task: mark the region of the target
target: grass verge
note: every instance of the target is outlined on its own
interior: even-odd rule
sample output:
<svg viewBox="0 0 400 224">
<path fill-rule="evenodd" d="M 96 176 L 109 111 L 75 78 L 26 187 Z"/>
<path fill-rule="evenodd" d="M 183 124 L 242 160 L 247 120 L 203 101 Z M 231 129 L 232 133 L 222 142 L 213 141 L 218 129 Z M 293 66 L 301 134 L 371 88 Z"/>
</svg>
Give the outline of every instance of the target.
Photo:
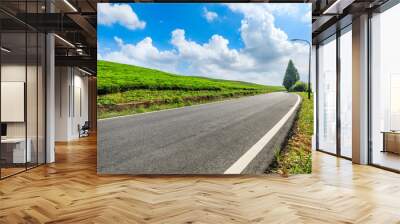
<svg viewBox="0 0 400 224">
<path fill-rule="evenodd" d="M 313 98 L 311 95 L 311 99 L 308 99 L 306 91 L 298 93 L 302 98 L 302 103 L 293 127 L 290 133 L 287 142 L 282 150 L 277 149 L 275 155 L 276 162 L 273 165 L 271 171 L 277 173 L 287 176 L 293 174 L 308 174 L 312 172 L 312 162 L 311 141 L 313 133 Z"/>
<path fill-rule="evenodd" d="M 186 97 L 175 95 L 168 97 L 169 94 L 165 94 L 161 93 L 161 96 L 153 98 L 151 95 L 156 93 L 150 93 L 148 97 L 141 100 L 136 99 L 131 101 L 125 99 L 129 98 L 121 97 L 125 103 L 119 104 L 110 103 L 108 104 L 104 104 L 98 103 L 98 110 L 97 114 L 99 119 L 109 118 L 119 116 L 130 115 L 154 111 L 176 108 L 219 101 L 247 96 L 255 95 L 258 94 L 274 92 L 276 90 L 264 90 L 262 91 L 230 92 L 209 94 L 205 93 L 197 93 L 190 95 L 190 93 L 185 93 Z M 115 101 L 110 99 L 105 99 L 108 95 L 98 97 L 98 102 L 107 101 Z M 125 93 L 121 93 L 122 95 Z"/>
</svg>

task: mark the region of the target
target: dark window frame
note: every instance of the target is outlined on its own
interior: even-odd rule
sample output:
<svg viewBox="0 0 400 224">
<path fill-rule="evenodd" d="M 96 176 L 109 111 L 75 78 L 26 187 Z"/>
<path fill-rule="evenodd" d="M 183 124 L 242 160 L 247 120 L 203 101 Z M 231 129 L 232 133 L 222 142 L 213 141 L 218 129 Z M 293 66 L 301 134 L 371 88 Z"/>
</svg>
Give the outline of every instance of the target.
<svg viewBox="0 0 400 224">
<path fill-rule="evenodd" d="M 0 180 L 8 178 L 26 171 L 40 166 L 47 163 L 47 42 L 47 33 L 37 30 L 33 28 L 27 24 L 25 24 L 25 29 L 23 30 L 11 32 L 3 31 L 2 32 L 0 28 L 0 46 L 2 46 L 2 33 L 19 33 L 25 36 L 25 78 L 24 97 L 25 95 L 24 104 L 25 136 L 25 168 L 22 170 L 3 177 L 2 169 L 0 165 Z M 36 35 L 36 104 L 36 137 L 36 143 L 37 141 L 36 150 L 36 163 L 29 163 L 30 166 L 28 167 L 27 157 L 28 137 L 28 133 L 27 129 L 28 125 L 27 102 L 27 94 L 28 58 L 28 34 Z M 39 68 L 38 70 L 39 62 L 39 36 L 42 36 L 41 40 L 44 48 L 41 51 L 44 62 L 44 66 L 41 71 L 42 75 L 43 89 L 44 87 L 42 105 L 44 116 L 40 118 L 44 125 L 43 147 L 42 151 L 43 163 L 39 163 L 39 94 Z M 0 53 L 0 82 L 2 81 L 1 78 L 2 57 L 2 53 Z M 37 0 L 36 10 L 39 11 L 39 0 Z M 0 157 L 1 155 L 2 147 L 0 143 Z M 25 10 L 27 13 L 27 5 L 25 4 Z M 26 3 L 28 1 L 23 1 L 21 2 Z M 1 122 L 1 114 L 0 116 L 0 124 Z M 0 111 L 2 109 L 0 104 Z M 0 99 L 1 97 L 1 91 L 0 92 Z M 47 6 L 46 9 L 47 12 Z"/>
<path fill-rule="evenodd" d="M 316 151 L 322 152 L 331 155 L 351 161 L 353 159 L 346 156 L 343 156 L 341 152 L 341 135 L 340 102 L 340 78 L 341 74 L 340 57 L 340 37 L 344 34 L 348 32 L 352 32 L 351 28 L 348 27 L 352 26 L 352 22 L 348 22 L 350 18 L 351 20 L 351 16 L 347 16 L 342 19 L 346 21 L 341 23 L 341 25 L 337 24 L 332 25 L 332 27 L 335 27 L 335 32 L 332 32 L 328 35 L 325 33 L 323 38 L 318 41 L 316 51 L 316 120 L 315 118 L 316 126 Z M 332 41 L 336 41 L 336 77 L 336 153 L 329 152 L 319 147 L 319 119 L 319 83 L 319 52 L 318 50 L 321 44 L 330 42 Z"/>
</svg>

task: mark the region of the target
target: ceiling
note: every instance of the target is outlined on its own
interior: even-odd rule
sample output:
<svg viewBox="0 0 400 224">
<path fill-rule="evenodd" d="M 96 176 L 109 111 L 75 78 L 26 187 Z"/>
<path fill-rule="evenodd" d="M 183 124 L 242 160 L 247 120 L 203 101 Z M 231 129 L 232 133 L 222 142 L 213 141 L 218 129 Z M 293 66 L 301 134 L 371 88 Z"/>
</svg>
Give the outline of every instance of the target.
<svg viewBox="0 0 400 224">
<path fill-rule="evenodd" d="M 97 37 L 96 29 L 97 23 L 97 0 L 48 0 L 46 5 L 46 0 L 1 0 L 0 5 L 0 24 L 4 39 L 3 45 L 13 50 L 9 55 L 8 53 L 9 58 L 18 58 L 18 55 L 27 55 L 24 50 L 25 42 L 25 31 L 29 34 L 30 32 L 34 33 L 51 32 L 56 34 L 55 41 L 56 66 L 61 65 L 77 66 L 96 75 Z M 27 48 L 28 54 L 35 49 L 31 44 Z"/>
<path fill-rule="evenodd" d="M 26 30 L 44 32 L 53 32 L 59 35 L 55 38 L 56 50 L 56 65 L 70 65 L 79 66 L 93 73 L 96 73 L 97 41 L 97 35 L 96 31 L 97 23 L 97 2 L 134 2 L 127 0 L 47 0 L 47 5 L 45 0 L 1 0 L 0 5 L 0 21 L 2 32 L 17 33 Z M 270 0 L 268 1 L 253 1 L 257 2 L 284 3 L 312 3 L 312 30 L 314 39 L 333 25 L 339 20 L 349 15 L 355 15 L 360 12 L 376 7 L 388 0 Z M 222 0 L 212 2 L 228 2 Z M 179 0 L 171 1 L 169 2 L 180 2 Z"/>
</svg>

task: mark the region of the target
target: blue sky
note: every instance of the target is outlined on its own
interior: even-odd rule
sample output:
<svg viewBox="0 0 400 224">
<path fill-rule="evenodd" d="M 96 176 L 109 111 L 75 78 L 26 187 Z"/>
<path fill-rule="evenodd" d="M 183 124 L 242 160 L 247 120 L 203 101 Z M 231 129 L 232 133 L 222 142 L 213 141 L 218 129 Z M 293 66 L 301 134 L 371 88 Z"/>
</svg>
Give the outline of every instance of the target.
<svg viewBox="0 0 400 224">
<path fill-rule="evenodd" d="M 311 40 L 311 31 L 310 4 L 275 4 L 261 3 L 239 4 L 198 3 L 182 4 L 148 3 L 114 4 L 103 3 L 99 4 L 98 15 L 98 45 L 99 59 L 137 65 L 169 71 L 184 75 L 192 75 L 255 82 L 265 84 L 281 84 L 283 76 L 288 60 L 292 59 L 299 70 L 302 78 L 306 76 L 307 60 L 307 48 L 304 44 L 291 42 L 292 38 Z"/>
</svg>

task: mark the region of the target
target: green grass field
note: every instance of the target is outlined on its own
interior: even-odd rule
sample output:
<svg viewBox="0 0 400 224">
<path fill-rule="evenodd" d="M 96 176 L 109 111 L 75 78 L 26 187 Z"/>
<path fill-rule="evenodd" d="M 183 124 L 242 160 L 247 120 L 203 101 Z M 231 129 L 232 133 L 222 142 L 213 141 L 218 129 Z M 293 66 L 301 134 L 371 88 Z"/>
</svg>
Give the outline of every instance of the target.
<svg viewBox="0 0 400 224">
<path fill-rule="evenodd" d="M 311 95 L 311 99 L 308 99 L 306 92 L 297 92 L 302 98 L 301 106 L 299 111 L 294 125 L 292 129 L 292 132 L 285 147 L 281 150 L 276 150 L 276 167 L 272 171 L 279 173 L 285 176 L 293 174 L 308 174 L 312 172 L 312 164 L 311 141 L 313 133 L 313 124 L 314 120 L 313 115 L 313 98 Z"/>
<path fill-rule="evenodd" d="M 144 112 L 184 106 L 244 96 L 280 91 L 284 91 L 284 88 L 280 86 L 268 86 L 238 81 L 223 80 L 191 76 L 181 76 L 157 70 L 135 66 L 102 61 L 98 61 L 98 79 L 97 83 L 98 89 L 98 117 L 103 118 Z"/>
</svg>

